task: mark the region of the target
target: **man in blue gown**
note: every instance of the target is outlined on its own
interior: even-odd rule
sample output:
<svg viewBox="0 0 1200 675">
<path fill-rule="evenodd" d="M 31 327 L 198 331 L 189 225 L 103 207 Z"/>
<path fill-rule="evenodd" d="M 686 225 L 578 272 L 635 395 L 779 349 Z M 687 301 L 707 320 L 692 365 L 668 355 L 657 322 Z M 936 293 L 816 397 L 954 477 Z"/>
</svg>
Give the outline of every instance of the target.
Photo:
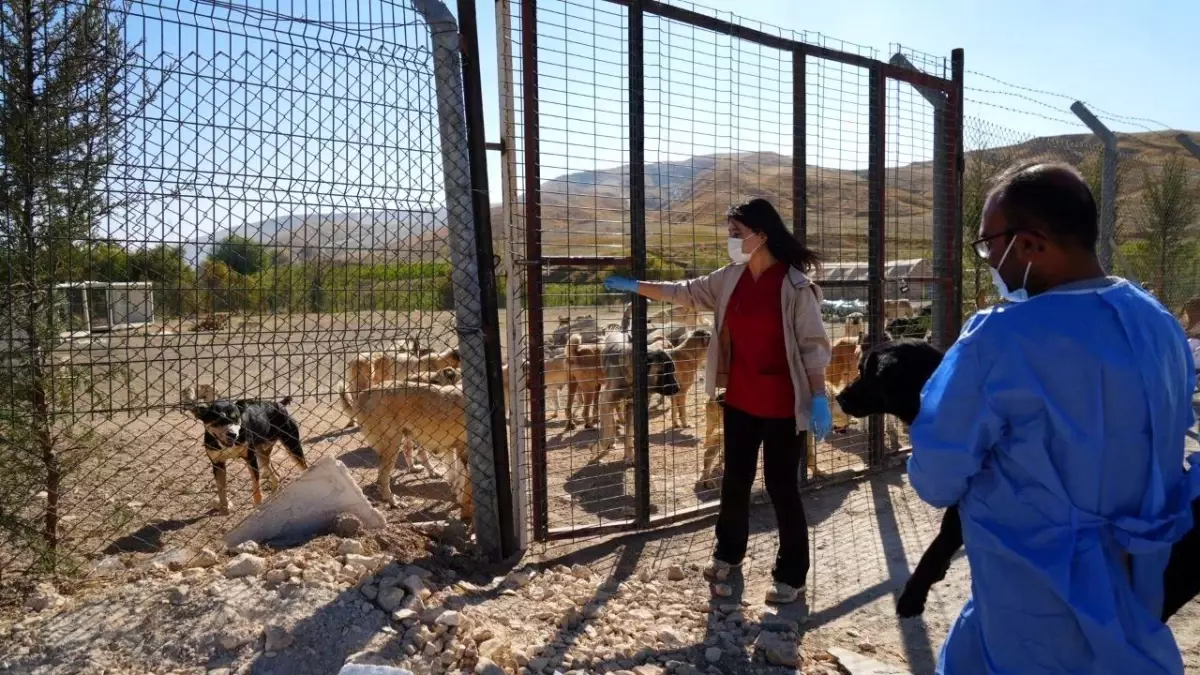
<svg viewBox="0 0 1200 675">
<path fill-rule="evenodd" d="M 923 500 L 941 508 L 958 503 L 973 591 L 943 646 L 937 672 L 947 675 L 1064 673 L 1183 674 L 1182 658 L 1170 630 L 1161 622 L 1162 576 L 1173 543 L 1192 527 L 1190 504 L 1198 471 L 1183 473 L 1184 435 L 1194 422 L 1191 400 L 1196 371 L 1181 325 L 1158 302 L 1130 281 L 1106 276 L 1096 256 L 1097 206 L 1082 176 L 1066 165 L 1034 164 L 1007 173 L 989 195 L 975 251 L 988 261 L 996 287 L 1009 302 L 977 313 L 923 390 L 921 411 L 911 430 L 913 453 L 908 465 L 911 484 Z"/>
</svg>

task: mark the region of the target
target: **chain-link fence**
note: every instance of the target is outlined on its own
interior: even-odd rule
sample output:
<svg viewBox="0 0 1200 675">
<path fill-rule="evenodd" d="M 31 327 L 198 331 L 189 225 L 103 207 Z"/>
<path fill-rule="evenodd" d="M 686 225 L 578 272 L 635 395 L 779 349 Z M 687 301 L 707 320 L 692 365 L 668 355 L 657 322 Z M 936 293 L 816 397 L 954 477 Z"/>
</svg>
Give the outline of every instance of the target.
<svg viewBox="0 0 1200 675">
<path fill-rule="evenodd" d="M 1077 168 L 1086 179 L 1101 208 L 1101 256 L 1113 273 L 1135 280 L 1149 290 L 1194 333 L 1200 334 L 1200 300 L 1200 149 L 1190 136 L 1153 120 L 1115 115 L 1057 93 L 1033 90 L 980 73 L 971 73 L 967 79 L 968 114 L 964 138 L 966 148 L 963 193 L 964 242 L 976 238 L 986 196 L 993 179 L 1007 168 L 1019 163 L 1040 160 L 1065 162 Z M 968 250 L 963 250 L 963 298 L 965 315 L 995 301 L 986 263 Z"/>
<path fill-rule="evenodd" d="M 720 329 L 710 312 L 651 303 L 604 291 L 601 280 L 614 272 L 656 282 L 700 277 L 728 264 L 726 209 L 753 197 L 765 197 L 776 207 L 787 226 L 825 258 L 815 280 L 824 288 L 826 331 L 837 344 L 829 377 L 835 393 L 854 379 L 862 348 L 888 331 L 947 339 L 957 333 L 957 160 L 961 106 L 954 76 L 962 62 L 894 48 L 883 61 L 875 50 L 809 33 L 797 33 L 686 3 L 630 3 L 600 0 L 498 3 L 502 129 L 505 150 L 504 193 L 510 364 L 529 374 L 514 382 L 512 445 L 520 505 L 535 540 L 568 540 L 662 524 L 715 510 L 721 480 L 722 408 L 708 391 L 703 356 Z M 905 443 L 898 425 L 883 419 L 853 420 L 836 410 L 837 433 L 808 450 L 800 479 L 843 479 L 881 468 Z M 632 377 L 627 383 L 603 367 L 604 340 L 627 335 Z M 630 399 L 629 414 L 608 416 L 603 402 L 616 394 Z M 664 396 L 659 365 L 668 362 L 681 392 Z"/>
<path fill-rule="evenodd" d="M 86 571 L 92 559 L 208 545 L 252 511 L 263 490 L 280 489 L 322 458 L 337 458 L 391 521 L 472 517 L 481 546 L 493 553 L 499 538 L 489 401 L 457 26 L 441 2 L 369 0 L 324 7 L 318 18 L 270 3 L 50 2 L 5 4 L 0 30 L 0 246 L 7 274 L 0 316 L 6 351 L 0 393 L 0 574 Z M 45 54 L 36 64 L 21 54 Z"/>
</svg>

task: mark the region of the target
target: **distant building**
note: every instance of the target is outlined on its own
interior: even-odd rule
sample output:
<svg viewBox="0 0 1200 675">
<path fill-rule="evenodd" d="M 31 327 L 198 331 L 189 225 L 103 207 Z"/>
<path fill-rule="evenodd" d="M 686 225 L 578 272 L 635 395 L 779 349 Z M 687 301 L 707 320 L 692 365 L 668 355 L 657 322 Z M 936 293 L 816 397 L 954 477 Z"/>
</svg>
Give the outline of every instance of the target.
<svg viewBox="0 0 1200 675">
<path fill-rule="evenodd" d="M 924 258 L 889 261 L 885 267 L 885 299 L 907 299 L 914 302 L 931 302 L 936 284 L 926 281 L 910 281 L 914 279 L 931 279 L 934 275 L 931 262 Z M 868 262 L 850 262 L 824 263 L 814 276 L 814 280 L 821 285 L 826 298 L 832 300 L 867 300 Z M 848 287 L 842 285 L 848 283 L 855 285 Z"/>
</svg>

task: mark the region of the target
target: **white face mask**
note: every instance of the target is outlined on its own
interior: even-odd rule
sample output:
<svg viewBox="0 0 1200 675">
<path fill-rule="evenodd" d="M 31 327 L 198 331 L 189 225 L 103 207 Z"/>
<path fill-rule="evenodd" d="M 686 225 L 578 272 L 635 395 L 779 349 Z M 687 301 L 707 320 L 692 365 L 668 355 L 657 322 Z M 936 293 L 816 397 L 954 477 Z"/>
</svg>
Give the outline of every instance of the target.
<svg viewBox="0 0 1200 675">
<path fill-rule="evenodd" d="M 742 247 L 745 239 L 730 237 L 727 240 L 727 246 L 729 257 L 733 263 L 745 264 L 750 260 L 753 254 L 763 242 L 761 241 L 749 252 L 743 252 Z"/>
<path fill-rule="evenodd" d="M 1001 277 L 998 268 L 1002 266 L 1016 240 L 1014 236 L 1011 240 L 996 268 L 989 268 L 993 282 L 1000 296 L 1004 299 L 1011 302 L 1025 302 L 1029 297 L 1026 286 L 1032 263 L 1028 263 L 1025 272 L 1022 282 L 1022 288 L 1014 290 L 1008 289 L 1007 285 Z"/>
</svg>

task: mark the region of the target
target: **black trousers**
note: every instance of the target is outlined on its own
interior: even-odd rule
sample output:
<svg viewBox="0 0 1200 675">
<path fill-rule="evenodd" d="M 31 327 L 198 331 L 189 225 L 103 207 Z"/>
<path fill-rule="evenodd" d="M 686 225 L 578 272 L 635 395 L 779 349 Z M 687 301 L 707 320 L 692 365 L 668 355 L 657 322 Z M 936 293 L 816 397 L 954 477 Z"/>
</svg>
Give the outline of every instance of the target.
<svg viewBox="0 0 1200 675">
<path fill-rule="evenodd" d="M 774 580 L 795 587 L 803 587 L 810 566 L 807 524 L 799 489 L 799 469 L 802 456 L 806 449 L 806 432 L 795 433 L 795 418 L 779 419 L 760 418 L 724 405 L 724 471 L 716 533 L 715 559 L 735 565 L 742 562 L 748 547 L 751 490 L 755 480 L 759 445 L 763 448 L 764 480 L 775 512 L 779 534 L 779 546 L 773 573 Z"/>
</svg>

